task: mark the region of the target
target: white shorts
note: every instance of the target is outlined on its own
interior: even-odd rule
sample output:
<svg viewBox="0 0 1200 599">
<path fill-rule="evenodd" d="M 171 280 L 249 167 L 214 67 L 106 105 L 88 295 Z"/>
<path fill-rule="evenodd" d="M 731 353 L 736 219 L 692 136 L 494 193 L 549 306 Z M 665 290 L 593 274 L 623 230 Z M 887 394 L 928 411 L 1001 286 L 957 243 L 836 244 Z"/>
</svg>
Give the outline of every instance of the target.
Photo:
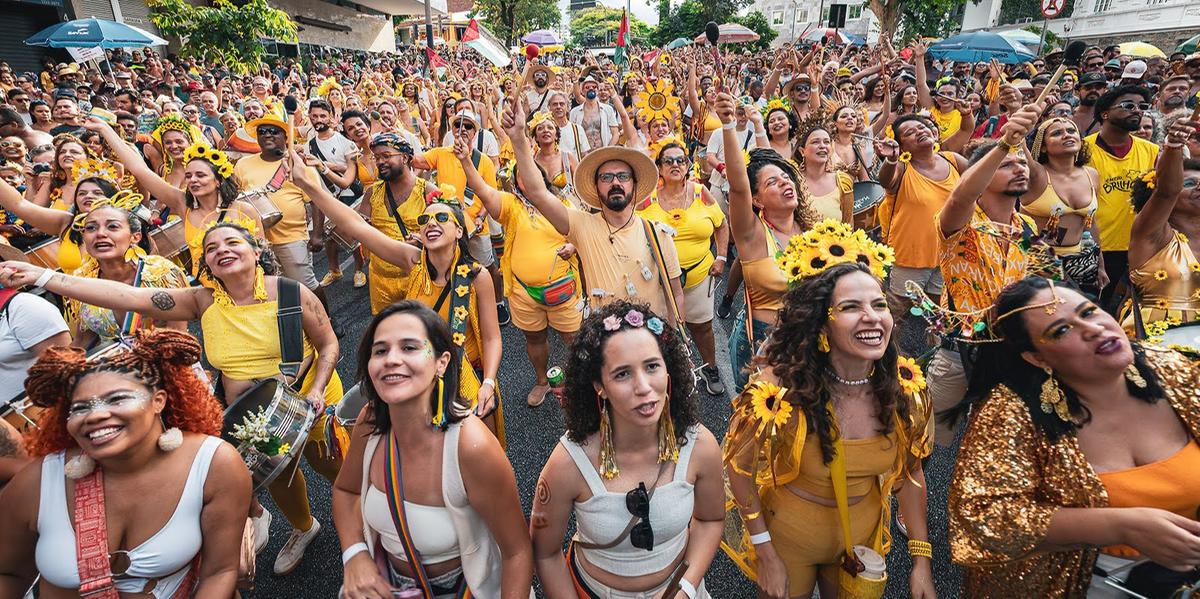
<svg viewBox="0 0 1200 599">
<path fill-rule="evenodd" d="M 684 311 L 684 321 L 689 324 L 701 324 L 711 322 L 714 316 L 714 302 L 713 298 L 716 281 L 709 274 L 705 273 L 706 275 L 700 283 L 691 287 L 683 288 L 685 302 Z"/>
<path fill-rule="evenodd" d="M 271 249 L 280 265 L 282 276 L 296 281 L 312 290 L 318 289 L 319 283 L 313 270 L 312 255 L 308 248 L 308 240 L 302 240 L 284 244 L 272 245 Z"/>
<path fill-rule="evenodd" d="M 491 266 L 495 261 L 495 257 L 491 243 L 490 235 L 476 235 L 469 238 L 467 242 L 468 252 L 472 258 L 482 266 L 486 268 Z"/>
</svg>

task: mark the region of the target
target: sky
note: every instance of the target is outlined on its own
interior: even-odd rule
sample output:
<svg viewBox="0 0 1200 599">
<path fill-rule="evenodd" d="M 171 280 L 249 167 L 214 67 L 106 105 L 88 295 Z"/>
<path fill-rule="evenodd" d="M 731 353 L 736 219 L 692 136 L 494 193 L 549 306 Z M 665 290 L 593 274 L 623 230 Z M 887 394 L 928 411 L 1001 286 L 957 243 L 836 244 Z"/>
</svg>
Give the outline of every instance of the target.
<svg viewBox="0 0 1200 599">
<path fill-rule="evenodd" d="M 628 0 L 632 14 L 652 27 L 657 25 L 658 21 L 657 6 L 657 2 L 652 4 L 649 0 Z M 625 8 L 626 4 L 623 0 L 598 0 L 598 3 L 615 8 Z"/>
</svg>

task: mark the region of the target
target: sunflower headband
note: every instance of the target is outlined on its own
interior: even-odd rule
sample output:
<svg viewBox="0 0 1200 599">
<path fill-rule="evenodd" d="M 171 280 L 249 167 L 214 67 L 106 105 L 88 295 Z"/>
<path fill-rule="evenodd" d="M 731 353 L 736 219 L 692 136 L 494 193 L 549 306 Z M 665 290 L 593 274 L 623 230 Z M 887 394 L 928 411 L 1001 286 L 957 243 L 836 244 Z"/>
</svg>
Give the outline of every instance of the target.
<svg viewBox="0 0 1200 599">
<path fill-rule="evenodd" d="M 836 264 L 855 262 L 868 266 L 873 274 L 880 279 L 884 278 L 895 260 L 894 252 L 891 247 L 871 240 L 862 229 L 854 230 L 850 225 L 833 219 L 826 219 L 817 224 L 810 230 L 802 234 L 793 236 L 785 249 L 776 256 L 775 260 L 787 277 L 789 285 L 794 285 L 802 279 L 818 275 Z"/>
<path fill-rule="evenodd" d="M 106 160 L 91 158 L 74 161 L 71 170 L 71 179 L 73 183 L 77 183 L 83 180 L 93 178 L 101 179 L 116 185 L 120 177 L 116 166 Z"/>
<path fill-rule="evenodd" d="M 168 131 L 176 131 L 184 133 L 191 139 L 191 124 L 181 118 L 172 115 L 164 117 L 160 119 L 156 128 L 154 134 L 160 138 Z"/>
<path fill-rule="evenodd" d="M 531 118 L 527 126 L 530 133 L 533 133 L 540 124 L 547 122 L 552 122 L 552 116 L 547 112 L 543 111 L 539 111 Z"/>
<path fill-rule="evenodd" d="M 762 117 L 767 117 L 773 110 L 782 110 L 786 112 L 791 112 L 790 102 L 784 98 L 773 98 L 761 110 Z"/>
<path fill-rule="evenodd" d="M 218 175 L 223 178 L 228 178 L 232 176 L 234 171 L 234 166 L 225 153 L 215 148 L 203 143 L 195 143 L 186 149 L 183 156 L 183 161 L 185 164 L 197 159 L 205 160 L 213 165 Z"/>
</svg>

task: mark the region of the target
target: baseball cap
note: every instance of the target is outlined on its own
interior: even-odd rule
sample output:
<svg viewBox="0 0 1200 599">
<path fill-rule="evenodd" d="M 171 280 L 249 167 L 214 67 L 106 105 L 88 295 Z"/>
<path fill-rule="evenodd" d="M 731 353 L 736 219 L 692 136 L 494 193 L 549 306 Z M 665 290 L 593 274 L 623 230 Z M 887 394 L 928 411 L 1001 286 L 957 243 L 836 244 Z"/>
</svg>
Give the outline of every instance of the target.
<svg viewBox="0 0 1200 599">
<path fill-rule="evenodd" d="M 1128 63 L 1125 68 L 1122 75 L 1122 79 L 1141 79 L 1145 75 L 1147 68 L 1146 62 L 1139 60 L 1135 60 Z"/>
<path fill-rule="evenodd" d="M 1098 83 L 1107 84 L 1107 79 L 1102 73 L 1094 72 L 1087 72 L 1082 75 L 1078 83 L 1079 87 L 1084 87 L 1091 84 L 1096 84 Z"/>
<path fill-rule="evenodd" d="M 1113 69 L 1120 69 L 1121 67 L 1120 61 L 1117 59 L 1111 59 L 1106 62 L 1103 68 L 1108 69 L 1112 68 Z"/>
</svg>

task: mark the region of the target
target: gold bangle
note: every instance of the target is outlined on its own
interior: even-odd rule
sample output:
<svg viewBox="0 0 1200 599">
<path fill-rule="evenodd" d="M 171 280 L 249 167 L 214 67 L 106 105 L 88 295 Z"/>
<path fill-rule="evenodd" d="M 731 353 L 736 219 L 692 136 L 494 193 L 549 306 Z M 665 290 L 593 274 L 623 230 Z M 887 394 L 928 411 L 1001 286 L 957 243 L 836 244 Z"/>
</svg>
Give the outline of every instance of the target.
<svg viewBox="0 0 1200 599">
<path fill-rule="evenodd" d="M 744 522 L 748 522 L 752 521 L 761 517 L 762 513 L 761 511 L 750 513 L 743 513 L 742 516 Z"/>
<path fill-rule="evenodd" d="M 909 539 L 908 544 L 909 552 L 912 557 L 919 557 L 932 558 L 932 547 L 931 543 L 914 539 Z"/>
</svg>

